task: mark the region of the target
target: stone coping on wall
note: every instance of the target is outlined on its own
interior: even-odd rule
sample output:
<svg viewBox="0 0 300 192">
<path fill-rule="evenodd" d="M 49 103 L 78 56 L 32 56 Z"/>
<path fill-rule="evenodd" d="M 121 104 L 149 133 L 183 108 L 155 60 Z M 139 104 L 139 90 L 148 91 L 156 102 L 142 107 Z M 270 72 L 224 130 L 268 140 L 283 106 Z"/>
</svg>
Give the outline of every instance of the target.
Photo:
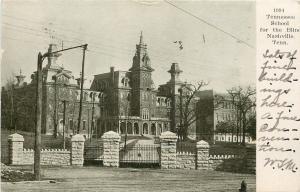
<svg viewBox="0 0 300 192">
<path fill-rule="evenodd" d="M 192 156 L 196 155 L 196 153 L 188 152 L 177 152 L 176 154 L 177 156 L 181 156 L 182 154 L 182 156 L 187 155 L 191 155 Z"/>
<path fill-rule="evenodd" d="M 15 133 L 13 134 L 8 136 L 8 140 L 10 141 L 19 142 L 24 142 L 24 137 L 21 135 L 17 133 Z"/>
<path fill-rule="evenodd" d="M 115 139 L 120 140 L 121 138 L 121 136 L 117 133 L 113 131 L 109 131 L 105 133 L 104 133 L 102 137 L 102 139 Z"/>
<path fill-rule="evenodd" d="M 71 152 L 67 149 L 42 149 L 41 152 Z M 34 152 L 34 149 L 25 149 L 24 147 L 23 151 L 26 152 Z"/>
<path fill-rule="evenodd" d="M 208 150 L 209 146 L 209 143 L 203 140 L 199 141 L 198 141 L 196 145 L 197 148 L 207 148 Z"/>
<path fill-rule="evenodd" d="M 71 142 L 84 142 L 85 140 L 84 136 L 81 134 L 77 134 L 73 136 L 72 135 Z"/>
<path fill-rule="evenodd" d="M 225 155 L 209 155 L 209 159 L 232 159 L 236 158 L 241 159 L 245 157 L 242 155 L 227 155 L 223 154 Z"/>
<path fill-rule="evenodd" d="M 177 135 L 175 133 L 168 131 L 162 133 L 161 134 L 159 137 L 162 141 L 175 141 L 176 143 L 177 139 Z"/>
</svg>

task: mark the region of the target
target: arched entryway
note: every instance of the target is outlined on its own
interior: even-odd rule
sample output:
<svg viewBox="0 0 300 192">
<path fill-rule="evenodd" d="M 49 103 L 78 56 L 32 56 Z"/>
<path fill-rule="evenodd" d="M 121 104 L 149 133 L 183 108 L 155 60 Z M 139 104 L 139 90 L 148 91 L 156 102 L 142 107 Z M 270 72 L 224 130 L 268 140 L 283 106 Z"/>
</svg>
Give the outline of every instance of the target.
<svg viewBox="0 0 300 192">
<path fill-rule="evenodd" d="M 139 126 L 137 122 L 135 123 L 134 124 L 134 134 L 139 134 Z"/>
<path fill-rule="evenodd" d="M 151 135 L 156 135 L 156 125 L 157 124 L 153 123 L 151 125 Z"/>
<path fill-rule="evenodd" d="M 158 125 L 158 135 L 159 135 L 163 132 L 162 125 L 160 122 Z"/>
<path fill-rule="evenodd" d="M 148 125 L 149 124 L 145 123 L 143 125 L 143 134 L 148 134 Z"/>
<path fill-rule="evenodd" d="M 62 118 L 59 122 L 57 133 L 59 135 L 63 135 L 63 122 Z"/>
<path fill-rule="evenodd" d="M 120 126 L 120 130 L 121 134 L 125 134 L 126 132 L 126 123 L 125 122 L 121 122 Z"/>
<path fill-rule="evenodd" d="M 129 121 L 127 124 L 127 134 L 133 134 L 132 125 L 131 121 L 130 123 Z"/>
</svg>

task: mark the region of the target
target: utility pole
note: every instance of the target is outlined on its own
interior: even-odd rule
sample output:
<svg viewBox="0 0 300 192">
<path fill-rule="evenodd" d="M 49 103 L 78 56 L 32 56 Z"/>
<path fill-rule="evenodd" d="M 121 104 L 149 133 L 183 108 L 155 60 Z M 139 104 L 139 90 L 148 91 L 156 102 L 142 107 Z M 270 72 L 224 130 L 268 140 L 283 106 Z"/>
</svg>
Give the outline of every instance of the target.
<svg viewBox="0 0 300 192">
<path fill-rule="evenodd" d="M 63 149 L 65 149 L 65 128 L 66 114 L 66 100 L 63 100 Z"/>
<path fill-rule="evenodd" d="M 126 103 L 126 107 L 125 111 L 126 109 L 125 116 L 125 137 L 124 141 L 125 139 L 124 144 L 124 151 L 126 151 L 127 139 L 127 131 L 128 117 L 129 117 L 128 112 L 129 98 L 128 94 L 127 93 Z"/>
<path fill-rule="evenodd" d="M 178 90 L 180 94 L 180 99 L 179 97 L 180 101 L 180 125 L 178 133 L 179 132 L 178 136 L 179 135 L 181 141 L 182 139 L 182 131 L 183 133 L 182 126 L 183 126 L 182 123 L 183 114 L 182 109 L 182 90 L 183 92 L 182 88 L 178 88 L 180 89 Z"/>
<path fill-rule="evenodd" d="M 40 168 L 41 141 L 41 123 L 42 103 L 42 67 L 43 57 L 41 53 L 39 52 L 38 56 L 37 71 L 37 76 L 36 80 L 37 80 L 36 84 L 37 88 L 36 101 L 36 123 L 35 138 L 34 157 L 34 172 L 35 180 L 40 180 Z"/>
<path fill-rule="evenodd" d="M 83 58 L 82 63 L 81 78 L 81 90 L 80 99 L 79 114 L 78 121 L 77 134 L 79 134 L 80 130 L 81 119 L 82 113 L 82 105 L 83 95 L 83 91 L 84 75 L 84 69 L 85 57 L 85 53 L 87 48 L 87 44 L 83 46 Z"/>
<path fill-rule="evenodd" d="M 58 106 L 57 105 L 58 101 L 57 100 L 58 95 L 57 91 L 58 93 L 57 82 L 57 77 L 55 76 L 54 92 L 54 118 L 53 116 L 54 120 L 54 138 L 56 138 L 58 134 L 57 125 L 58 127 L 58 121 L 57 123 L 58 119 L 57 110 Z"/>
<path fill-rule="evenodd" d="M 11 103 L 10 118 L 10 130 L 11 132 L 14 127 L 14 132 L 16 132 L 16 127 L 14 122 L 13 124 L 13 119 L 15 119 L 14 115 L 15 117 L 14 102 L 14 85 L 12 82 L 11 89 Z"/>
<path fill-rule="evenodd" d="M 87 139 L 89 139 L 90 135 L 90 110 L 89 105 L 87 111 L 88 111 L 88 115 L 87 128 L 88 134 Z"/>
<path fill-rule="evenodd" d="M 92 96 L 92 118 L 91 122 L 92 120 L 91 127 L 91 132 L 90 141 L 91 143 L 94 128 L 95 127 L 94 116 L 94 111 L 95 97 L 95 93 L 93 93 Z"/>
<path fill-rule="evenodd" d="M 41 133 L 42 105 L 42 83 L 43 85 L 42 76 L 42 64 L 44 59 L 50 55 L 53 54 L 73 49 L 77 48 L 81 48 L 83 47 L 85 51 L 86 50 L 87 46 L 87 44 L 77 46 L 56 51 L 52 52 L 48 52 L 43 55 L 39 51 L 37 62 L 37 66 L 36 87 L 36 123 L 35 136 L 34 157 L 34 172 L 35 180 L 40 180 L 41 178 L 40 172 L 41 172 L 40 160 L 41 158 Z M 82 68 L 84 68 L 84 66 L 85 52 L 84 50 L 84 54 L 82 65 L 83 64 Z M 81 93 L 81 98 L 82 96 L 82 91 Z"/>
</svg>

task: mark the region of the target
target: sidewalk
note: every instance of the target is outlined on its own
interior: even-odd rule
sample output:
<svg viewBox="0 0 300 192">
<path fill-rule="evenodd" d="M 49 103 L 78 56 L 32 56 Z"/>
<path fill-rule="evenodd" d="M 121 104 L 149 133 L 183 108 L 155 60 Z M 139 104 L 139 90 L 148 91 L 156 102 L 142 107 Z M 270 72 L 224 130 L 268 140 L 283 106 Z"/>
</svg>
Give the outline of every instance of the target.
<svg viewBox="0 0 300 192">
<path fill-rule="evenodd" d="M 136 192 L 141 191 L 145 192 L 160 191 L 169 192 L 173 191 L 184 192 L 190 191 L 213 192 L 237 192 L 240 186 L 241 181 L 244 180 L 247 182 L 249 192 L 255 191 L 255 175 L 239 174 L 211 171 L 189 170 L 172 170 L 150 169 L 115 168 L 91 167 L 75 168 L 70 167 L 66 168 L 43 168 L 43 174 L 46 181 L 36 182 L 24 182 L 10 183 L 2 182 L 1 187 L 2 191 L 86 191 L 102 191 L 115 192 L 119 191 L 126 192 Z M 50 182 L 47 180 L 54 180 L 55 182 Z"/>
</svg>

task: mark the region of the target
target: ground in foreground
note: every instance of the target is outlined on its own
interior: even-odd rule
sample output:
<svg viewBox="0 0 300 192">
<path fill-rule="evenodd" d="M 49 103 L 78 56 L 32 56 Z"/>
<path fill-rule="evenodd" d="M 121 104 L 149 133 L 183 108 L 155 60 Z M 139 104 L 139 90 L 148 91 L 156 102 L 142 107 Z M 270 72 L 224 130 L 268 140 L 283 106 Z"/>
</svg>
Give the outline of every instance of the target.
<svg viewBox="0 0 300 192">
<path fill-rule="evenodd" d="M 35 181 L 11 182 L 2 182 L 1 187 L 2 191 L 84 191 L 107 191 L 111 192 L 120 191 L 124 192 L 128 191 L 132 192 L 139 191 L 147 192 L 158 191 L 176 191 L 181 192 L 185 191 L 218 192 L 229 192 L 233 191 L 237 192 L 240 187 L 241 181 L 244 180 L 247 182 L 247 191 L 255 191 L 255 175 L 241 174 L 212 171 L 190 170 L 171 170 L 149 169 L 117 168 L 89 167 L 77 168 L 72 167 L 64 168 L 52 168 L 43 168 L 44 181 L 34 182 Z"/>
</svg>

